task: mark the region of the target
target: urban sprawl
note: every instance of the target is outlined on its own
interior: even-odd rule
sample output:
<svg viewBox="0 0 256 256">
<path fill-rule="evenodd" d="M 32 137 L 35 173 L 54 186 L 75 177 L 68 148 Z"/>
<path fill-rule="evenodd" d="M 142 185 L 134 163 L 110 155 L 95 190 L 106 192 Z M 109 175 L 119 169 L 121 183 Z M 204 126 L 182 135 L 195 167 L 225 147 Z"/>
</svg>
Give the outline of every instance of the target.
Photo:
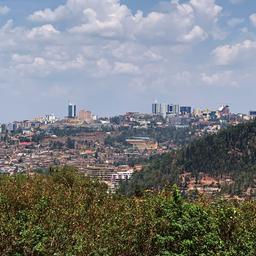
<svg viewBox="0 0 256 256">
<path fill-rule="evenodd" d="M 31 174 L 37 172 L 46 172 L 50 167 L 67 165 L 75 167 L 86 176 L 100 179 L 109 186 L 110 191 L 116 191 L 120 180 L 129 180 L 133 172 L 140 172 L 143 168 L 143 163 L 152 156 L 176 150 L 193 139 L 208 134 L 212 134 L 229 125 L 236 125 L 256 117 L 256 111 L 251 111 L 247 114 L 235 114 L 231 112 L 229 106 L 224 105 L 213 111 L 208 109 L 202 110 L 176 104 L 162 104 L 157 102 L 152 104 L 152 112 L 146 114 L 134 112 L 129 112 L 123 115 L 108 118 L 95 116 L 89 111 L 82 109 L 78 111 L 75 104 L 68 104 L 67 117 L 61 119 L 52 114 L 30 120 L 18 121 L 0 125 L 0 172 L 10 174 L 26 172 Z M 212 179 L 203 177 L 206 183 L 215 184 Z M 210 190 L 218 189 L 214 187 Z"/>
</svg>

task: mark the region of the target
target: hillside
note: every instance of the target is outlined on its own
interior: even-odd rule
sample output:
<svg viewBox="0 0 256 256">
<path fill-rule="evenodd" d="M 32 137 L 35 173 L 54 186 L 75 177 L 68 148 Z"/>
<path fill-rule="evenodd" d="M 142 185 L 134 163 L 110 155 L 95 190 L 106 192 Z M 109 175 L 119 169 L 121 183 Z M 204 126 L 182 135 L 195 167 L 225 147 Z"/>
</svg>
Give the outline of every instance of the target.
<svg viewBox="0 0 256 256">
<path fill-rule="evenodd" d="M 184 169 L 195 173 L 200 172 L 206 172 L 213 175 L 232 174 L 255 166 L 256 162 L 256 122 L 254 121 L 230 127 L 227 129 L 221 131 L 216 135 L 211 135 L 199 140 L 195 140 L 183 149 L 179 161 Z"/>
<path fill-rule="evenodd" d="M 209 135 L 200 139 L 195 140 L 179 151 L 174 153 L 163 155 L 159 157 L 151 159 L 149 165 L 140 173 L 136 173 L 128 184 L 122 184 L 121 191 L 127 193 L 139 193 L 145 189 L 154 189 L 179 182 L 180 175 L 185 172 L 189 172 L 196 177 L 201 173 L 209 175 L 213 177 L 219 178 L 223 176 L 230 176 L 234 181 L 237 186 L 233 192 L 238 192 L 254 186 L 254 178 L 256 178 L 256 121 L 252 121 L 227 128 L 214 135 Z"/>
</svg>

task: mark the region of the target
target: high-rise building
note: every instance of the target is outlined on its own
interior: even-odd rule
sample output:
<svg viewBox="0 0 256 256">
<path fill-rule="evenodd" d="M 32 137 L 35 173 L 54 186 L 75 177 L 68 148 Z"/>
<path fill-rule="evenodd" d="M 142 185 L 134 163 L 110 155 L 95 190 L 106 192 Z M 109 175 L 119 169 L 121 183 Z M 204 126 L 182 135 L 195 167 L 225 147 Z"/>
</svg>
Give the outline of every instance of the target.
<svg viewBox="0 0 256 256">
<path fill-rule="evenodd" d="M 155 114 L 160 114 L 161 112 L 161 104 L 160 104 L 156 102 L 152 104 L 152 113 Z"/>
<path fill-rule="evenodd" d="M 76 105 L 75 105 L 71 103 L 69 103 L 68 108 L 68 118 L 76 118 L 76 113 L 77 109 L 76 111 Z"/>
<path fill-rule="evenodd" d="M 93 117 L 91 112 L 90 111 L 80 110 L 78 115 L 78 119 L 87 123 L 91 123 L 93 121 Z"/>
<path fill-rule="evenodd" d="M 169 106 L 169 105 L 164 103 L 165 104 L 161 104 L 160 107 L 160 113 L 165 119 L 168 112 Z"/>
<path fill-rule="evenodd" d="M 73 116 L 73 105 L 70 103 L 68 106 L 68 118 L 72 118 Z"/>
<path fill-rule="evenodd" d="M 172 113 L 176 115 L 179 115 L 180 113 L 180 106 L 176 104 L 175 104 L 171 107 L 173 107 L 173 109 Z"/>
<path fill-rule="evenodd" d="M 191 114 L 192 112 L 192 108 L 189 106 L 181 106 L 180 108 L 180 112 L 182 115 Z"/>
<path fill-rule="evenodd" d="M 170 104 L 168 106 L 168 113 L 172 113 L 173 111 L 173 106 L 174 105 Z"/>
<path fill-rule="evenodd" d="M 180 109 L 179 105 L 175 104 L 170 104 L 169 103 L 167 112 L 168 114 L 179 115 L 180 113 Z"/>
<path fill-rule="evenodd" d="M 169 105 L 164 103 L 165 104 L 155 102 L 155 103 L 152 104 L 152 113 L 154 114 L 163 116 L 165 118 L 167 114 L 169 111 Z"/>
<path fill-rule="evenodd" d="M 73 107 L 73 115 L 75 119 L 77 115 L 77 109 L 75 104 Z"/>
</svg>

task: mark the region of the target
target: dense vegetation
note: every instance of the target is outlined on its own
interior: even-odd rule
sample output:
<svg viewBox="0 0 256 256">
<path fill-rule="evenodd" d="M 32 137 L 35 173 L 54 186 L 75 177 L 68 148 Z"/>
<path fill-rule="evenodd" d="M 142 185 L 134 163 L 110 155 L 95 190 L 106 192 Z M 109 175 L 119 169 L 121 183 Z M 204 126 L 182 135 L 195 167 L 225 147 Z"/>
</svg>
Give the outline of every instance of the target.
<svg viewBox="0 0 256 256">
<path fill-rule="evenodd" d="M 123 197 L 107 193 L 106 186 L 95 181 L 91 181 L 74 172 L 71 168 L 66 167 L 62 169 L 50 169 L 50 175 L 45 176 L 41 175 L 29 176 L 25 175 L 11 176 L 0 176 L 0 247 L 1 255 L 63 255 L 146 256 L 161 255 L 165 256 L 178 255 L 214 255 L 245 256 L 256 255 L 256 202 L 207 202 L 202 199 L 195 201 L 184 201 L 175 187 L 171 189 L 166 188 L 161 192 L 154 194 L 149 192 L 138 198 Z"/>
<path fill-rule="evenodd" d="M 208 136 L 200 140 L 195 140 L 182 151 L 181 163 L 183 164 L 185 169 L 196 172 L 205 171 L 216 175 L 227 174 L 247 169 L 256 166 L 256 122 L 254 121 L 234 126 L 232 126 L 227 129 L 221 131 L 216 135 Z"/>
<path fill-rule="evenodd" d="M 238 194 L 250 187 L 255 187 L 256 171 L 256 121 L 252 121 L 235 126 L 231 126 L 226 129 L 221 130 L 218 134 L 206 136 L 200 139 L 194 140 L 177 152 L 152 158 L 147 166 L 142 173 L 136 173 L 129 184 L 123 184 L 121 188 L 122 192 L 131 193 L 137 193 L 145 189 L 149 189 L 162 187 L 167 184 L 173 184 L 177 182 L 180 173 L 185 171 L 190 172 L 195 176 L 202 172 L 215 177 L 230 176 L 235 180 L 235 186 L 231 190 L 232 193 Z"/>
</svg>

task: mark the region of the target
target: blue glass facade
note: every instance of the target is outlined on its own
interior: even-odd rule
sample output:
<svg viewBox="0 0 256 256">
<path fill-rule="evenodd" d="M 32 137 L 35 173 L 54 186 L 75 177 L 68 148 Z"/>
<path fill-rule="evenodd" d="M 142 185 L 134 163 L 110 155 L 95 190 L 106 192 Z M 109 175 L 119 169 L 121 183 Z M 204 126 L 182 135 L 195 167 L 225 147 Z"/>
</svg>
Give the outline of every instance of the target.
<svg viewBox="0 0 256 256">
<path fill-rule="evenodd" d="M 181 106 L 180 109 L 180 113 L 183 114 L 191 114 L 192 112 L 192 108 L 189 106 Z"/>
</svg>

